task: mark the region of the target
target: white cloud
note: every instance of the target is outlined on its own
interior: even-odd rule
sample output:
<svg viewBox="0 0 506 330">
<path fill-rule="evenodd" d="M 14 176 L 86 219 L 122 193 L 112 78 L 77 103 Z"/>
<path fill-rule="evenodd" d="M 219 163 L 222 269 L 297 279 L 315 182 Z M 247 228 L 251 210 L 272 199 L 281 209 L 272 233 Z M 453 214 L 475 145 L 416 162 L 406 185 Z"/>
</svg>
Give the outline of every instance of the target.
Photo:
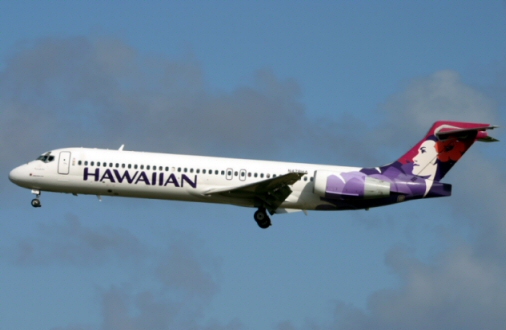
<svg viewBox="0 0 506 330">
<path fill-rule="evenodd" d="M 146 255 L 147 249 L 136 236 L 124 229 L 105 226 L 98 228 L 90 228 L 82 225 L 78 217 L 68 213 L 63 223 L 43 224 L 38 224 L 37 236 L 25 238 L 19 241 L 17 245 L 7 250 L 13 263 L 22 266 L 44 266 L 54 264 L 81 266 L 88 266 L 101 265 L 112 262 L 141 262 Z"/>
<path fill-rule="evenodd" d="M 482 92 L 463 82 L 460 76 L 457 72 L 449 70 L 441 70 L 428 76 L 410 80 L 403 89 L 389 98 L 380 108 L 381 113 L 385 118 L 385 122 L 382 128 L 382 136 L 388 137 L 387 141 L 394 142 L 407 137 L 412 138 L 420 138 L 431 126 L 435 121 L 442 120 L 463 121 L 498 124 L 500 120 L 497 112 L 498 106 L 497 102 Z"/>
<path fill-rule="evenodd" d="M 506 258 L 506 236 L 505 205 L 502 201 L 506 193 L 506 175 L 503 157 L 487 158 L 481 151 L 467 153 L 446 179 L 451 178 L 454 190 L 453 196 L 446 203 L 456 217 L 451 228 L 447 228 L 448 232 L 457 232 L 464 227 L 472 229 L 470 237 L 460 237 L 446 244 L 448 247 L 428 261 L 423 262 L 405 248 L 394 248 L 386 255 L 386 264 L 399 279 L 399 287 L 374 292 L 370 295 L 366 309 L 360 309 L 342 302 L 337 302 L 333 321 L 327 324 L 308 321 L 300 329 L 457 329 L 500 329 L 506 322 Z M 377 126 L 378 143 L 397 145 L 416 142 L 436 120 L 469 121 L 500 124 L 498 102 L 475 88 L 464 83 L 456 72 L 445 70 L 409 82 L 405 89 L 391 97 L 382 107 L 385 120 L 383 124 Z M 493 148 L 499 156 L 505 148 L 500 144 L 487 145 L 476 143 L 472 148 Z M 299 329 L 288 321 L 278 325 L 278 329 Z M 431 216 L 438 217 L 436 212 Z"/>
<path fill-rule="evenodd" d="M 61 223 L 40 224 L 35 236 L 21 239 L 18 245 L 4 251 L 5 256 L 11 256 L 11 260 L 15 265 L 39 269 L 56 264 L 81 268 L 95 268 L 116 265 L 124 272 L 133 273 L 142 269 L 132 281 L 97 289 L 100 300 L 101 325 L 82 325 L 74 324 L 54 329 L 78 329 L 128 330 L 159 329 L 223 329 L 234 330 L 243 328 L 242 322 L 233 319 L 227 323 L 205 319 L 204 313 L 209 307 L 219 288 L 218 278 L 220 267 L 219 260 L 206 252 L 203 244 L 190 235 L 179 232 L 170 239 L 167 249 L 151 248 L 128 230 L 106 226 L 94 228 L 82 224 L 76 216 L 70 215 Z M 152 280 L 149 289 L 145 288 L 146 282 Z"/>
<path fill-rule="evenodd" d="M 229 93 L 210 92 L 199 64 L 193 59 L 171 60 L 141 56 L 122 42 L 72 38 L 63 40 L 46 39 L 14 54 L 0 73 L 0 139 L 10 142 L 0 145 L 1 169 L 3 173 L 15 161 L 25 160 L 49 149 L 66 145 L 108 147 L 127 143 L 127 148 L 177 152 L 194 152 L 226 150 L 232 154 L 248 149 L 251 157 L 271 155 L 285 148 L 300 150 L 303 146 L 313 153 L 340 154 L 356 160 L 373 160 L 380 157 L 374 151 L 382 146 L 395 147 L 407 141 L 412 145 L 437 119 L 499 123 L 499 116 L 496 101 L 462 81 L 456 72 L 445 70 L 411 81 L 406 88 L 390 98 L 381 109 L 385 120 L 369 131 L 361 121 L 349 115 L 340 122 L 315 122 L 307 119 L 304 107 L 299 101 L 299 88 L 293 80 L 281 80 L 268 70 L 259 71 L 250 85 L 239 87 Z M 308 323 L 305 328 L 320 329 L 460 329 L 491 328 L 505 324 L 505 264 L 499 256 L 504 256 L 504 206 L 495 197 L 504 195 L 504 168 L 477 158 L 466 172 L 469 177 L 461 187 L 468 196 L 461 201 L 454 198 L 448 203 L 464 221 L 456 226 L 474 225 L 478 234 L 467 242 L 455 245 L 436 256 L 431 262 L 422 262 L 403 250 L 395 249 L 388 254 L 387 263 L 400 279 L 400 288 L 378 291 L 370 296 L 368 310 L 362 310 L 341 303 L 337 307 L 334 323 L 327 325 Z M 152 290 L 134 290 L 127 287 L 112 286 L 102 291 L 103 329 L 190 328 L 239 329 L 240 322 L 205 324 L 199 318 L 218 288 L 213 257 L 200 257 L 198 246 L 177 244 L 170 247 L 162 257 L 156 254 L 156 267 L 150 271 L 162 290 L 184 292 L 178 299 Z M 77 219 L 68 219 L 62 224 L 40 226 L 39 236 L 23 240 L 14 249 L 15 262 L 28 266 L 42 266 L 53 263 L 81 266 L 102 264 L 111 260 L 138 260 L 147 255 L 145 246 L 127 231 L 105 227 L 93 229 L 82 226 Z M 283 322 L 277 328 L 295 329 L 291 322 Z"/>
</svg>

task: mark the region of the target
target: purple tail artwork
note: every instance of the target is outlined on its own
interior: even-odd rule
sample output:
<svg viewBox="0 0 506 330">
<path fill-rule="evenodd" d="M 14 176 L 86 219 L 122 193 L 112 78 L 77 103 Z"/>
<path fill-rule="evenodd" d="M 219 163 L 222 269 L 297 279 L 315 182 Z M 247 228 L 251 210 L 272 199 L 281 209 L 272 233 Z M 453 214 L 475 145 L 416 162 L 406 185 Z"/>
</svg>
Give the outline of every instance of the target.
<svg viewBox="0 0 506 330">
<path fill-rule="evenodd" d="M 451 195 L 451 185 L 439 182 L 471 146 L 476 141 L 491 142 L 498 141 L 488 135 L 487 130 L 497 127 L 488 124 L 447 121 L 439 121 L 434 123 L 425 136 L 412 148 L 395 162 L 384 166 L 373 168 L 363 168 L 358 171 L 336 174 L 327 177 L 325 195 L 321 199 L 334 205 L 336 209 L 366 209 L 373 207 L 391 204 L 414 199 L 449 196 Z M 329 205 L 322 205 L 322 209 L 329 209 Z"/>
</svg>

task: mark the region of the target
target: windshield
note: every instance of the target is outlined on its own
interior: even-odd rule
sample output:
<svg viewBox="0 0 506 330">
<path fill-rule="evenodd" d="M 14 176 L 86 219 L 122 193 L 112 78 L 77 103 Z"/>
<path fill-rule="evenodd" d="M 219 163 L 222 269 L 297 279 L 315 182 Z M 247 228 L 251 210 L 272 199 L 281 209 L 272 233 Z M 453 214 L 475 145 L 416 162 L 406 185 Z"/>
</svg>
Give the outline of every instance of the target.
<svg viewBox="0 0 506 330">
<path fill-rule="evenodd" d="M 54 160 L 54 156 L 49 152 L 47 152 L 38 157 L 36 160 L 40 160 L 44 162 L 44 163 L 48 163 L 53 161 Z"/>
</svg>

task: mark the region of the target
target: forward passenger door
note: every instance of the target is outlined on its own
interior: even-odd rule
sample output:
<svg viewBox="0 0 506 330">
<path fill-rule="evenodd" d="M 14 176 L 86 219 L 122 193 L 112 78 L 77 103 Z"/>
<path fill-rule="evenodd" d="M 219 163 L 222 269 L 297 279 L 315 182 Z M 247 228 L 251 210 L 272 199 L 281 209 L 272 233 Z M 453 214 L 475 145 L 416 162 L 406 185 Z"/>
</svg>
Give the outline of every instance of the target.
<svg viewBox="0 0 506 330">
<path fill-rule="evenodd" d="M 62 151 L 61 153 L 60 151 L 58 166 L 58 172 L 59 174 L 68 175 L 69 173 L 70 161 L 71 153 L 67 151 Z"/>
</svg>

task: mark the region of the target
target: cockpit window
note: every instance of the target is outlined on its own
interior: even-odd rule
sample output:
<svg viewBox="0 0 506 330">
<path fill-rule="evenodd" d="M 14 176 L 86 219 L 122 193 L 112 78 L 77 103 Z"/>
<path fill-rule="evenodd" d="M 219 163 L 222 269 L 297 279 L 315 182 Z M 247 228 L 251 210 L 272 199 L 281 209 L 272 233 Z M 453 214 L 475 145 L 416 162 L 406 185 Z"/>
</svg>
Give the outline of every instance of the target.
<svg viewBox="0 0 506 330">
<path fill-rule="evenodd" d="M 45 163 L 48 163 L 54 161 L 54 156 L 49 153 L 51 152 L 47 152 L 38 157 L 36 160 L 40 160 Z"/>
</svg>

